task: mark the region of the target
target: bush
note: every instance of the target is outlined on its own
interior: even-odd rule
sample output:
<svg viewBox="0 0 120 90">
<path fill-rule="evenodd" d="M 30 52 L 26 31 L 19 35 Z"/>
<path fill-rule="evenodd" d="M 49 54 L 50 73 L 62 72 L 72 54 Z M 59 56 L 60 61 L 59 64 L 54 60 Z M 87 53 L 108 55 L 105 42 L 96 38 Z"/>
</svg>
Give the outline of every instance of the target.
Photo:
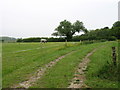
<svg viewBox="0 0 120 90">
<path fill-rule="evenodd" d="M 114 41 L 118 39 L 114 36 L 110 36 L 112 37 L 108 37 L 108 41 Z"/>
</svg>

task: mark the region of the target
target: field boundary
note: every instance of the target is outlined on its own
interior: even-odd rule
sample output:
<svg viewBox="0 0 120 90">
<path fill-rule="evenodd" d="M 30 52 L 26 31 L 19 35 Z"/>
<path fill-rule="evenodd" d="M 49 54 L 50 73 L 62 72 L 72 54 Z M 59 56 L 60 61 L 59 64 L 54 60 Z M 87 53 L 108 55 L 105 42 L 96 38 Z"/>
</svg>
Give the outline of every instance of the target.
<svg viewBox="0 0 120 90">
<path fill-rule="evenodd" d="M 37 80 L 41 78 L 46 71 L 48 69 L 52 67 L 59 61 L 69 55 L 77 51 L 72 51 L 64 55 L 59 57 L 56 59 L 52 61 L 47 64 L 43 65 L 45 66 L 39 69 L 34 73 L 32 77 L 29 78 L 29 80 L 22 82 L 17 85 L 12 86 L 11 88 L 20 88 L 18 87 L 23 88 L 28 88 L 34 84 Z"/>
</svg>

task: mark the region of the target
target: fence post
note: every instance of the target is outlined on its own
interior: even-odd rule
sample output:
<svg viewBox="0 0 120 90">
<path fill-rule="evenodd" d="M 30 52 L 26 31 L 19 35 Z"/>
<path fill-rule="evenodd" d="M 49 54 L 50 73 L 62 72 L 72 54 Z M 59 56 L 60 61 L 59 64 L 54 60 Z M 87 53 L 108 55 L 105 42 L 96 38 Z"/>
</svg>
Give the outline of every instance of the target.
<svg viewBox="0 0 120 90">
<path fill-rule="evenodd" d="M 112 47 L 112 55 L 113 63 L 116 67 L 116 48 L 114 47 Z"/>
</svg>

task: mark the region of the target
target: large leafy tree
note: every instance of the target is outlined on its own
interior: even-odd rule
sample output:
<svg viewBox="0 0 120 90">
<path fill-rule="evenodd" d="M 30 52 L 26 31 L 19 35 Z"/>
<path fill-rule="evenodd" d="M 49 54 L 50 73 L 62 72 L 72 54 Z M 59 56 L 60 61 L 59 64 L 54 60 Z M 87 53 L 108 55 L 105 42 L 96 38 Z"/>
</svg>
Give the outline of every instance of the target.
<svg viewBox="0 0 120 90">
<path fill-rule="evenodd" d="M 77 31 L 79 34 L 80 31 L 84 31 L 86 34 L 87 30 L 87 28 L 86 30 L 82 22 L 78 21 L 78 20 L 74 23 L 73 24 L 70 22 L 66 20 L 63 21 L 59 23 L 61 24 L 55 29 L 56 32 L 51 35 L 58 36 L 65 36 L 67 40 L 73 39 L 72 38 L 72 37 Z"/>
</svg>

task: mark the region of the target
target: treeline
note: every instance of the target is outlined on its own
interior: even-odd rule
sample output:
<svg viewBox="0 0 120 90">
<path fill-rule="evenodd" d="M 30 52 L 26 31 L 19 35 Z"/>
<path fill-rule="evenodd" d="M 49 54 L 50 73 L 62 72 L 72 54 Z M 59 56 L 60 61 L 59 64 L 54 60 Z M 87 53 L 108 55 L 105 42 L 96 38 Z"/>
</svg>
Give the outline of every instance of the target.
<svg viewBox="0 0 120 90">
<path fill-rule="evenodd" d="M 73 41 L 77 41 L 82 40 L 82 41 L 87 40 L 91 41 L 92 40 L 96 40 L 107 41 L 105 40 L 110 41 L 111 41 L 115 40 L 120 39 L 120 21 L 118 21 L 114 23 L 112 27 L 113 28 L 105 27 L 100 29 L 92 30 L 88 32 L 85 34 L 78 36 L 73 37 Z"/>
<path fill-rule="evenodd" d="M 0 42 L 9 42 L 7 43 L 12 42 L 16 42 L 16 38 L 11 37 L 7 37 L 4 36 L 0 37 Z"/>
<path fill-rule="evenodd" d="M 73 36 L 72 39 L 68 40 L 71 41 L 95 41 L 93 40 L 98 41 L 113 41 L 119 39 L 120 39 L 120 21 L 118 21 L 114 23 L 112 27 L 113 28 L 105 27 L 100 29 L 92 30 L 91 30 L 84 34 L 77 36 Z M 18 39 L 17 42 L 40 42 L 40 39 L 47 39 L 48 42 L 64 42 L 65 40 L 66 39 L 62 37 L 56 38 L 52 38 L 54 37 L 49 38 L 45 37 L 41 38 L 37 37 L 39 38 L 32 38 Z"/>
<path fill-rule="evenodd" d="M 40 42 L 41 39 L 46 39 L 48 43 L 49 42 L 64 42 L 66 40 L 63 38 L 55 38 L 51 37 L 51 38 L 44 37 L 40 38 L 39 37 L 37 38 L 27 38 L 21 39 L 23 38 L 18 39 L 17 42 Z"/>
<path fill-rule="evenodd" d="M 77 41 L 82 40 L 82 41 L 87 40 L 91 41 L 92 40 L 104 40 L 111 41 L 115 40 L 120 39 L 120 28 L 109 29 L 107 28 L 102 28 L 104 29 L 99 29 L 90 31 L 87 33 L 80 36 L 77 36 L 73 37 L 73 41 Z"/>
</svg>

